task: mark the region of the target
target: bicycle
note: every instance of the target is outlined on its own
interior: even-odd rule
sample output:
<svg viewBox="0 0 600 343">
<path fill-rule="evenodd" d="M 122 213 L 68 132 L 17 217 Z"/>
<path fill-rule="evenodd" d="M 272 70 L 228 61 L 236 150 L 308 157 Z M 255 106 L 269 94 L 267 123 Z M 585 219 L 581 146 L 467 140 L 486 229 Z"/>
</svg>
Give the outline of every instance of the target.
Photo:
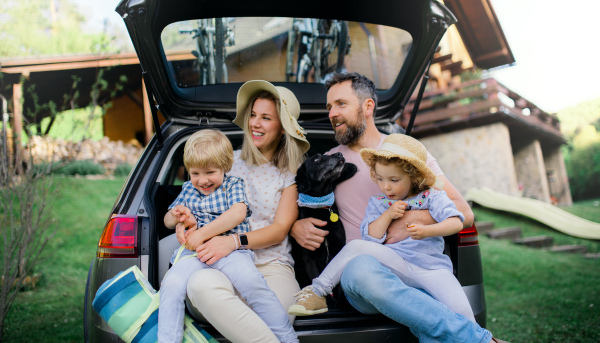
<svg viewBox="0 0 600 343">
<path fill-rule="evenodd" d="M 348 24 L 344 21 L 335 20 L 300 18 L 294 18 L 292 26 L 288 33 L 288 41 L 286 65 L 286 81 L 291 82 L 294 77 L 296 82 L 306 82 L 310 75 L 312 69 L 315 82 L 321 83 L 325 82 L 330 73 L 343 71 L 345 56 L 349 53 L 351 43 L 348 33 Z M 294 59 L 297 55 L 297 62 L 294 66 Z"/>
<path fill-rule="evenodd" d="M 226 47 L 235 45 L 233 29 L 228 26 L 229 20 L 225 18 L 212 18 L 210 19 L 202 19 L 198 20 L 198 28 L 189 30 L 185 29 L 178 30 L 182 34 L 193 34 L 192 39 L 196 40 L 197 49 L 191 52 L 196 58 L 198 63 L 197 68 L 199 72 L 201 85 L 224 83 L 228 83 L 228 77 L 227 68 L 225 63 L 226 57 Z"/>
</svg>

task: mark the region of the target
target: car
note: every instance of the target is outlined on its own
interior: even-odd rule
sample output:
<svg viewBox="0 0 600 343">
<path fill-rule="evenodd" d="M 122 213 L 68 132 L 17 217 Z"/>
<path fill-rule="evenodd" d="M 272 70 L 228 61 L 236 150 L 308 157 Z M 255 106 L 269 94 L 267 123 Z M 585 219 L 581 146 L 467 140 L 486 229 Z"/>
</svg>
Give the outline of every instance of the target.
<svg viewBox="0 0 600 343">
<path fill-rule="evenodd" d="M 457 20 L 448 9 L 435 0 L 305 1 L 296 3 L 266 0 L 259 3 L 235 0 L 224 3 L 202 0 L 122 0 L 115 9 L 123 18 L 137 53 L 149 98 L 154 100 L 153 119 L 157 128 L 159 111 L 165 120 L 145 149 L 126 181 L 103 228 L 98 228 L 99 240 L 96 256 L 90 265 L 84 301 L 84 334 L 86 342 L 103 342 L 120 340 L 90 305 L 101 284 L 131 266 L 138 266 L 154 288 L 158 289 L 174 249 L 173 232 L 164 226 L 163 219 L 168 207 L 180 191 L 187 175 L 183 166 L 183 148 L 188 136 L 201 128 L 215 128 L 225 133 L 235 147 L 241 146 L 242 130 L 233 123 L 237 91 L 243 82 L 253 79 L 264 79 L 293 90 L 301 104 L 300 124 L 305 128 L 311 146 L 308 155 L 325 152 L 337 145 L 325 106 L 326 92 L 323 84 L 334 72 L 349 71 L 364 74 L 375 82 L 379 99 L 375 122 L 383 133 L 397 132 L 402 129 L 395 123 L 420 82 L 444 33 Z M 383 316 L 362 315 L 358 311 L 331 309 L 328 313 L 296 319 L 294 326 L 302 342 L 346 342 L 417 341 L 408 328 Z M 486 327 L 486 311 L 481 260 L 476 227 L 472 227 L 445 238 L 447 253 L 453 262 L 454 272 L 466 293 L 479 325 Z M 228 341 L 208 324 L 198 323 L 222 343 Z"/>
</svg>

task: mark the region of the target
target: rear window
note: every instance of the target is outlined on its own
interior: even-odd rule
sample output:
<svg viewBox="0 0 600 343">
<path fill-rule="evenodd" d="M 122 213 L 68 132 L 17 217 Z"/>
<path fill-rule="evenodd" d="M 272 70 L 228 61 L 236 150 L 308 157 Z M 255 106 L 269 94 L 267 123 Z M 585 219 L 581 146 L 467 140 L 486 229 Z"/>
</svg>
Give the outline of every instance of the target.
<svg viewBox="0 0 600 343">
<path fill-rule="evenodd" d="M 359 72 L 374 81 L 378 89 L 387 90 L 392 86 L 399 74 L 412 42 L 412 36 L 406 31 L 393 27 L 355 22 L 308 18 L 254 17 L 215 18 L 178 22 L 166 26 L 161 34 L 161 43 L 173 85 L 181 89 L 199 86 L 243 82 L 254 79 L 263 79 L 275 82 L 323 83 L 336 71 Z"/>
</svg>

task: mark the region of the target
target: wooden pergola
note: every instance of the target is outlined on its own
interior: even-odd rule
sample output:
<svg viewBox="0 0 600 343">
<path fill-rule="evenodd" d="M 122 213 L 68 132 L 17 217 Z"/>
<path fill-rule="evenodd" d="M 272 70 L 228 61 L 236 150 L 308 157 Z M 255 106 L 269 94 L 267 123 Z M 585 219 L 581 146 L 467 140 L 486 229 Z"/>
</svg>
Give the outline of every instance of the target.
<svg viewBox="0 0 600 343">
<path fill-rule="evenodd" d="M 150 102 L 145 92 L 141 92 L 143 96 L 139 96 L 137 91 L 144 88 L 144 82 L 142 78 L 142 72 L 137 55 L 131 54 L 93 55 L 84 55 L 31 59 L 8 60 L 0 61 L 0 92 L 8 103 L 6 107 L 12 111 L 11 126 L 13 133 L 14 144 L 21 144 L 20 139 L 22 135 L 23 123 L 41 123 L 42 119 L 51 115 L 51 108 L 39 105 L 53 102 L 58 110 L 64 110 L 89 106 L 94 100 L 101 105 L 115 97 L 127 96 L 142 108 L 144 113 L 145 140 L 144 144 L 148 142 L 154 133 L 150 107 Z M 91 96 L 92 89 L 97 86 L 98 79 L 107 84 L 106 89 L 100 90 L 95 100 Z M 50 129 L 51 123 L 46 129 L 46 133 Z M 76 90 L 78 97 L 74 96 Z"/>
</svg>

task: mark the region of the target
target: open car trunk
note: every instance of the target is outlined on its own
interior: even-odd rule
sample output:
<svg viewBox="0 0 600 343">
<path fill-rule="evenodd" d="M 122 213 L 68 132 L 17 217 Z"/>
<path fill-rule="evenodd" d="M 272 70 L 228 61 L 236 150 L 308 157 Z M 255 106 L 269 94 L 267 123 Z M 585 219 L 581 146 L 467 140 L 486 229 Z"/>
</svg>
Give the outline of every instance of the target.
<svg viewBox="0 0 600 343">
<path fill-rule="evenodd" d="M 155 257 L 150 259 L 151 263 L 148 272 L 150 281 L 156 289 L 159 289 L 160 282 L 169 267 L 169 260 L 174 251 L 179 245 L 174 236 L 174 231 L 166 228 L 163 223 L 163 219 L 168 207 L 175 199 L 181 190 L 181 185 L 188 179 L 183 162 L 183 148 L 189 135 L 198 130 L 196 126 L 179 131 L 168 140 L 162 155 L 167 159 L 160 163 L 163 167 L 152 177 L 156 182 L 149 185 L 150 189 L 145 193 L 150 195 L 150 202 L 154 204 L 154 216 L 155 235 L 149 238 L 152 248 L 150 255 Z M 382 315 L 364 315 L 346 304 L 340 308 L 331 308 L 327 313 L 305 317 L 297 317 L 294 326 L 299 336 L 304 337 L 301 342 L 329 342 L 332 338 L 342 336 L 345 342 L 408 342 L 417 341 L 406 326 L 397 323 Z M 308 154 L 324 153 L 337 145 L 330 125 L 313 125 L 307 132 L 311 138 L 311 149 Z M 232 141 L 234 148 L 240 148 L 242 141 L 242 133 L 238 127 L 233 125 L 218 126 Z M 188 308 L 188 312 L 203 328 L 220 341 L 227 341 L 218 332 L 202 319 L 198 320 L 197 311 Z M 455 236 L 446 237 L 446 252 L 451 258 L 456 267 L 456 241 Z"/>
</svg>

